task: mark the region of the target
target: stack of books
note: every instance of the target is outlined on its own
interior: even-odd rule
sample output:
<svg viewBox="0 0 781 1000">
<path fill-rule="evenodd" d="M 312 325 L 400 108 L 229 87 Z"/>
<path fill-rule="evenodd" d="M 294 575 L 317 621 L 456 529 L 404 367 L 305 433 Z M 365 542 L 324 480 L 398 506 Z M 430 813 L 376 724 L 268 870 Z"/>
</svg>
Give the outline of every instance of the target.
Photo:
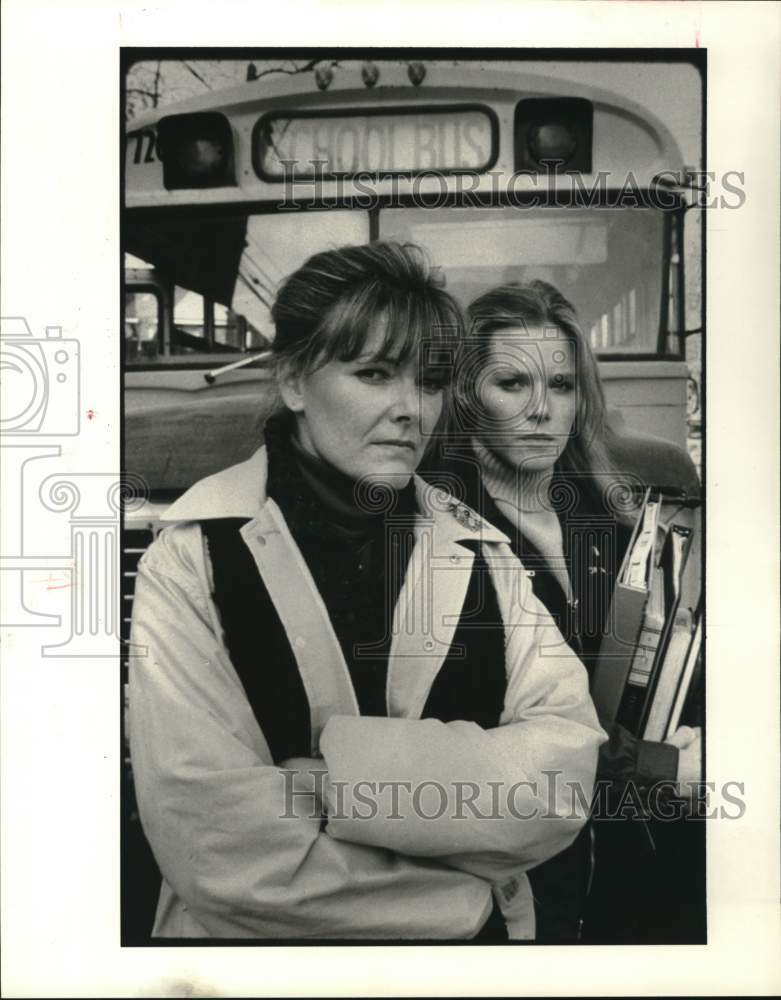
<svg viewBox="0 0 781 1000">
<path fill-rule="evenodd" d="M 690 698 L 701 682 L 702 627 L 699 588 L 683 591 L 682 583 L 693 540 L 693 527 L 681 516 L 683 508 L 648 489 L 618 578 L 594 676 L 593 697 L 603 726 L 609 727 L 615 720 L 643 739 L 662 741 L 674 731 L 685 717 Z"/>
</svg>

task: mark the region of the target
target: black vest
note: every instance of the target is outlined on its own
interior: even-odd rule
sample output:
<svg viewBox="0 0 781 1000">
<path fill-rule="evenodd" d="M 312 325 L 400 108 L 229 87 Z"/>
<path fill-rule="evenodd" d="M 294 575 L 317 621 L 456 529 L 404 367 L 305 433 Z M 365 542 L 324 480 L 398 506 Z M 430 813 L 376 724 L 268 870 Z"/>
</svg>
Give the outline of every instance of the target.
<svg viewBox="0 0 781 1000">
<path fill-rule="evenodd" d="M 241 534 L 242 519 L 216 519 L 202 522 L 213 570 L 214 600 L 221 618 L 226 646 L 275 762 L 295 756 L 311 755 L 310 711 L 306 693 L 286 631 Z M 448 653 L 430 691 L 421 717 L 447 722 L 457 720 L 472 721 L 484 728 L 497 727 L 502 713 L 506 689 L 505 646 L 499 606 L 487 563 L 478 551 L 476 555 L 462 613 Z M 381 663 L 373 682 L 384 692 L 388 657 Z M 325 604 L 329 606 L 329 594 L 322 594 Z"/>
</svg>

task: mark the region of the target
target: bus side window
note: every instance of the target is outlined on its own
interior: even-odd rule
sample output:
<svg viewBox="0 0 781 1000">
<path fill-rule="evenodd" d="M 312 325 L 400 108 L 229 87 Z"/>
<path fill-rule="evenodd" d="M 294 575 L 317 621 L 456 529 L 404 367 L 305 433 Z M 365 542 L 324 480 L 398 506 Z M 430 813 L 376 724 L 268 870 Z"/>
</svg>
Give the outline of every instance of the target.
<svg viewBox="0 0 781 1000">
<path fill-rule="evenodd" d="M 160 339 L 162 304 L 159 295 L 154 291 L 134 291 L 125 292 L 124 340 L 125 344 L 125 363 L 136 363 L 156 360 L 160 352 Z"/>
<path fill-rule="evenodd" d="M 245 349 L 248 351 L 256 351 L 270 347 L 270 340 L 244 316 L 245 328 L 246 326 L 245 337 Z"/>
<path fill-rule="evenodd" d="M 244 341 L 243 318 L 222 304 L 214 302 L 213 307 L 214 337 L 215 345 L 222 345 L 237 351 L 242 351 L 245 347 Z"/>
<path fill-rule="evenodd" d="M 170 354 L 183 354 L 208 351 L 208 346 L 204 297 L 199 294 L 175 285 L 174 295 L 173 323 Z"/>
</svg>

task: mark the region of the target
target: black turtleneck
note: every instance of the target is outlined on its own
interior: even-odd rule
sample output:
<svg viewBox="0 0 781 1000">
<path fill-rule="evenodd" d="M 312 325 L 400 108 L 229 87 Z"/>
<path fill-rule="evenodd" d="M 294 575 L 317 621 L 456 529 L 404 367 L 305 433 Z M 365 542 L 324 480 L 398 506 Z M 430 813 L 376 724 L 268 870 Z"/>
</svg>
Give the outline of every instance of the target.
<svg viewBox="0 0 781 1000">
<path fill-rule="evenodd" d="M 356 502 L 354 484 L 335 470 L 302 451 L 293 438 L 294 422 L 291 415 L 270 420 L 265 429 L 268 463 L 267 491 L 280 508 L 322 598 L 349 670 L 361 715 L 387 715 L 386 686 L 394 610 L 413 548 L 416 499 L 413 481 L 400 490 L 385 492 L 373 488 L 367 498 L 375 505 Z M 214 577 L 214 599 L 221 616 L 226 646 L 275 761 L 311 753 L 310 707 L 289 637 L 241 534 L 242 519 L 228 518 L 203 521 Z M 461 543 L 475 550 L 474 564 L 457 627 L 421 713 L 422 718 L 471 721 L 487 729 L 498 725 L 506 692 L 505 634 L 490 571 L 477 540 Z M 258 669 L 259 649 L 264 669 Z"/>
<path fill-rule="evenodd" d="M 305 451 L 296 440 L 294 418 L 289 413 L 269 420 L 265 429 L 269 469 L 267 493 L 278 504 L 323 599 L 349 670 L 362 715 L 386 715 L 387 710 L 385 689 L 394 610 L 414 542 L 413 526 L 416 510 L 415 491 L 412 479 L 401 491 L 384 486 L 366 491 L 338 470 Z"/>
</svg>

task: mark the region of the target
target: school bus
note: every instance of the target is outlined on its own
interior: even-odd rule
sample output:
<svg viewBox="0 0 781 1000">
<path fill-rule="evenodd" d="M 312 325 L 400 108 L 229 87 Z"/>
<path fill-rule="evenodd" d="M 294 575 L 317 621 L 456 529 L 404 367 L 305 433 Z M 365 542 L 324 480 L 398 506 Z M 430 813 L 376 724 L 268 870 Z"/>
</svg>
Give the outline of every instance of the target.
<svg viewBox="0 0 781 1000">
<path fill-rule="evenodd" d="M 691 183 L 702 165 L 702 76 L 696 60 L 675 52 L 664 61 L 638 56 L 631 61 L 531 56 L 494 64 L 465 61 L 453 67 L 419 61 L 381 60 L 333 65 L 325 59 L 311 74 L 258 80 L 157 109 L 130 122 L 126 134 L 122 231 L 124 262 L 124 468 L 147 481 L 150 501 L 125 517 L 124 622 L 129 624 L 135 563 L 157 529 L 158 516 L 171 500 L 198 479 L 249 456 L 260 441 L 259 415 L 271 387 L 267 348 L 273 337 L 270 309 L 278 283 L 314 253 L 330 247 L 389 239 L 421 244 L 463 305 L 498 282 L 542 278 L 557 286 L 575 305 L 599 362 L 613 425 L 623 433 L 626 470 L 688 498 L 697 494 L 699 453 L 699 370 L 704 310 L 700 294 L 701 217 Z"/>
</svg>

